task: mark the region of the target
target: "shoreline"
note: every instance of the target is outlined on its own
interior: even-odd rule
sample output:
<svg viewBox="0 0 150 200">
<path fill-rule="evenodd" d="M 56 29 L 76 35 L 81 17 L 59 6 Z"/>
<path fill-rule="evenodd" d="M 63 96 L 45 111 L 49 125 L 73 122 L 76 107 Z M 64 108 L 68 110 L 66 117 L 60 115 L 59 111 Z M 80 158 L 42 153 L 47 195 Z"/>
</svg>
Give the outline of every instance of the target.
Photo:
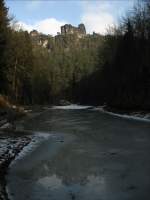
<svg viewBox="0 0 150 200">
<path fill-rule="evenodd" d="M 26 147 L 33 141 L 34 143 L 34 137 L 33 132 L 27 131 L 20 129 L 18 129 L 17 124 L 19 122 L 28 118 L 32 118 L 40 114 L 40 113 L 45 110 L 41 109 L 40 110 L 38 105 L 38 110 L 37 112 L 37 108 L 32 110 L 28 109 L 30 108 L 16 107 L 12 108 L 7 106 L 6 108 L 4 107 L 5 108 L 0 107 L 0 114 L 1 114 L 3 110 L 4 114 L 0 116 L 0 200 L 9 200 L 8 195 L 6 189 L 6 176 L 8 172 L 8 169 L 11 164 L 16 158 L 23 150 Z"/>
<path fill-rule="evenodd" d="M 143 110 L 129 110 L 131 111 L 127 110 L 126 111 L 124 110 L 120 110 L 113 108 L 112 108 L 105 106 L 97 106 L 99 107 L 95 107 L 94 110 L 96 110 L 110 115 L 126 119 L 130 119 L 138 121 L 149 122 L 150 122 L 150 111 L 148 112 L 147 110 L 147 112 Z"/>
<path fill-rule="evenodd" d="M 150 111 L 142 110 L 134 110 L 136 109 L 130 110 L 119 109 L 112 107 L 110 107 L 106 105 L 99 106 L 89 105 L 73 104 L 69 104 L 71 105 L 61 106 L 55 106 L 55 105 L 49 109 L 56 109 L 71 110 L 84 110 L 88 109 L 93 111 L 97 111 L 108 114 L 114 116 L 116 116 L 122 118 L 131 119 L 135 120 L 140 121 L 150 122 Z"/>
<path fill-rule="evenodd" d="M 8 168 L 11 163 L 23 149 L 26 146 L 31 142 L 31 137 L 27 136 L 22 136 L 20 135 L 19 137 L 15 135 L 11 134 L 6 134 L 6 132 L 0 132 L 0 141 L 1 139 L 0 148 L 0 200 L 8 200 L 8 196 L 6 190 L 6 177 L 8 169 Z"/>
</svg>

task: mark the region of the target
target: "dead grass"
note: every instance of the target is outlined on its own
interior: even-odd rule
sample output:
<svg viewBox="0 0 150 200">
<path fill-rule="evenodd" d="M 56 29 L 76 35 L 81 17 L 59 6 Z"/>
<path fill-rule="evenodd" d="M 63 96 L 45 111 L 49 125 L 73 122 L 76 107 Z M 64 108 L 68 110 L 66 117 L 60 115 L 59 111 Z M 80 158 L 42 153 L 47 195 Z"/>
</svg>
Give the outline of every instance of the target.
<svg viewBox="0 0 150 200">
<path fill-rule="evenodd" d="M 14 105 L 15 104 L 10 103 L 10 102 L 6 96 L 0 95 L 0 126 L 3 125 L 3 121 L 6 121 L 6 123 L 8 122 L 13 124 L 14 122 L 15 121 L 20 118 L 24 116 L 26 113 L 23 107 Z"/>
<path fill-rule="evenodd" d="M 10 102 L 9 102 L 7 97 L 0 95 L 0 108 L 10 108 L 11 106 Z"/>
</svg>

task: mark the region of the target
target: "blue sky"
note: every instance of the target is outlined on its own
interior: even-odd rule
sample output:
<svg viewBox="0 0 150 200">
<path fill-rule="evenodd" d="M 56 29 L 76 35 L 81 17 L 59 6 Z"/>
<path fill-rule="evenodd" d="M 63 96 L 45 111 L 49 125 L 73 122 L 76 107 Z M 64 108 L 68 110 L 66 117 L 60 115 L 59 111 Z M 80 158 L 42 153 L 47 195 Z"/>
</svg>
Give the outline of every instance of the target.
<svg viewBox="0 0 150 200">
<path fill-rule="evenodd" d="M 92 0 L 60 0 L 28 0 L 6 0 L 6 4 L 9 9 L 9 14 L 14 16 L 20 26 L 25 29 L 29 30 L 35 29 L 46 34 L 50 34 L 54 35 L 60 31 L 60 26 L 66 23 L 69 23 L 73 25 L 77 25 L 80 23 L 84 23 L 86 27 L 88 33 L 92 33 L 94 31 L 100 33 L 105 33 L 107 27 L 117 23 L 121 16 L 126 14 L 127 10 L 131 10 L 136 0 L 98 0 L 100 1 Z"/>
</svg>

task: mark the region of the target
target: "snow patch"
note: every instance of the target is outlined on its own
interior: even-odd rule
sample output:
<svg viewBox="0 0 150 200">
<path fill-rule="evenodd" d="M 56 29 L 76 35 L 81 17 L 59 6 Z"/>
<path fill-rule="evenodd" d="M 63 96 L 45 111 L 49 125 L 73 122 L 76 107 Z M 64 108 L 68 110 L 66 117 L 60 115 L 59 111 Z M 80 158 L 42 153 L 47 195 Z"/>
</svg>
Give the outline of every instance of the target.
<svg viewBox="0 0 150 200">
<path fill-rule="evenodd" d="M 33 134 L 32 138 L 30 143 L 23 148 L 23 149 L 17 156 L 13 161 L 10 166 L 11 167 L 14 163 L 15 165 L 16 161 L 21 159 L 26 155 L 31 152 L 35 150 L 37 147 L 38 146 L 45 140 L 49 138 L 52 134 L 39 132 L 37 132 Z"/>
<path fill-rule="evenodd" d="M 9 137 L 1 136 L 0 141 L 0 168 L 1 166 L 5 161 L 9 159 L 9 160 L 15 157 L 20 149 L 22 149 L 24 145 L 26 145 L 29 141 L 29 137 L 27 138 L 23 138 L 21 137 L 17 138 L 13 138 Z"/>
<path fill-rule="evenodd" d="M 148 114 L 142 114 L 139 112 L 128 114 L 121 114 L 112 112 L 105 110 L 105 106 L 98 106 L 100 107 L 96 107 L 91 110 L 98 111 L 99 111 L 110 115 L 119 117 L 129 119 L 141 121 L 150 122 L 150 113 Z"/>
<path fill-rule="evenodd" d="M 62 106 L 54 106 L 50 109 L 64 109 L 68 110 L 81 109 L 88 109 L 93 107 L 91 106 L 82 106 L 84 105 L 70 104 L 72 105 Z"/>
<path fill-rule="evenodd" d="M 7 129 L 12 127 L 12 124 L 8 122 L 4 124 L 0 127 L 0 129 Z"/>
</svg>

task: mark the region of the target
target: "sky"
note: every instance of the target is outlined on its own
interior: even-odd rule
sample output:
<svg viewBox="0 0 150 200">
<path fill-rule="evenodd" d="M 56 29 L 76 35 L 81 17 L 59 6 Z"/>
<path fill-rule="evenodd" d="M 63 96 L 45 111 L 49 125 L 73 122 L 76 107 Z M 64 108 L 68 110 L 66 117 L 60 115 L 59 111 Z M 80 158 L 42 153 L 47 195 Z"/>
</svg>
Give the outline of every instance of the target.
<svg viewBox="0 0 150 200">
<path fill-rule="evenodd" d="M 74 27 L 81 23 L 84 23 L 87 31 L 90 34 L 94 32 L 98 33 L 105 34 L 109 27 L 115 24 L 117 25 L 122 16 L 125 16 L 127 12 L 131 11 L 136 0 L 6 0 L 6 5 L 9 9 L 9 15 L 14 16 L 18 23 L 20 27 L 26 30 L 30 31 L 35 29 L 42 33 L 46 34 L 55 35 L 60 31 L 60 26 L 67 24 L 72 24 Z"/>
</svg>

